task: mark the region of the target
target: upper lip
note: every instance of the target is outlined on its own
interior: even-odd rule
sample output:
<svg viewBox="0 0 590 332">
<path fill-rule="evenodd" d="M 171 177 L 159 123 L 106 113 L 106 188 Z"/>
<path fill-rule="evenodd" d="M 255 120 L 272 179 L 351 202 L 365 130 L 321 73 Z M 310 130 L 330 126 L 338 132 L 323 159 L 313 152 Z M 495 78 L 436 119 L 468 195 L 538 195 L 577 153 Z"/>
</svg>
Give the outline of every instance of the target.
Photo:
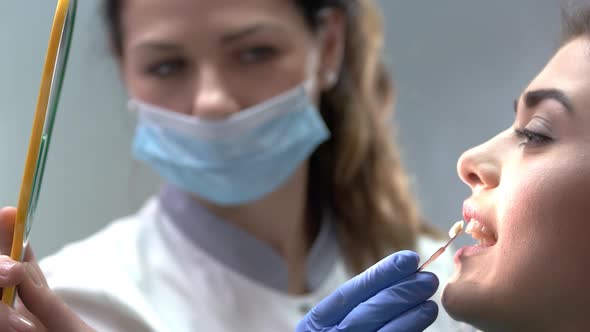
<svg viewBox="0 0 590 332">
<path fill-rule="evenodd" d="M 484 227 L 488 229 L 493 233 L 496 240 L 497 240 L 498 236 L 495 223 L 494 223 L 487 217 L 479 211 L 481 211 L 471 200 L 466 200 L 463 205 L 463 217 L 465 222 L 468 223 L 473 219 L 479 221 Z"/>
</svg>

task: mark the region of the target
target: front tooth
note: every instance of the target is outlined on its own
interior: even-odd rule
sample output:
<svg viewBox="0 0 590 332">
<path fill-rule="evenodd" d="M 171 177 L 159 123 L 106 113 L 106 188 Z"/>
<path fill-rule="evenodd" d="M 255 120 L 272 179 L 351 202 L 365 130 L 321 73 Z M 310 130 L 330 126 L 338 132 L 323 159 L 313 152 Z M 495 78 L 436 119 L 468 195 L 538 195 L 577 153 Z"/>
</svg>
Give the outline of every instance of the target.
<svg viewBox="0 0 590 332">
<path fill-rule="evenodd" d="M 480 234 L 481 232 L 482 225 L 478 220 L 474 220 L 474 232 Z"/>
<path fill-rule="evenodd" d="M 467 226 L 465 230 L 466 233 L 471 234 L 473 233 L 474 229 L 476 229 L 476 223 L 478 223 L 477 220 L 473 219 L 471 219 Z"/>
</svg>

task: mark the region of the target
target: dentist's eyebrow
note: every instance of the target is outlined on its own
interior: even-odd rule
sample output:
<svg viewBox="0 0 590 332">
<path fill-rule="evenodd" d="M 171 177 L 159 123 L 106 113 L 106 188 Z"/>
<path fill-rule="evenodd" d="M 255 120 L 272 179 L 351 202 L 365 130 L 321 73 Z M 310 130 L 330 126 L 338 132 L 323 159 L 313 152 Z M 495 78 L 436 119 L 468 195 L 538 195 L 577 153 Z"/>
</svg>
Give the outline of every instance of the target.
<svg viewBox="0 0 590 332">
<path fill-rule="evenodd" d="M 564 91 L 557 89 L 541 89 L 537 90 L 533 90 L 528 92 L 524 95 L 524 101 L 527 108 L 533 108 L 545 100 L 550 99 L 554 100 L 560 103 L 570 115 L 574 113 L 573 105 L 570 98 L 566 95 Z M 514 109 L 517 113 L 518 98 L 514 103 Z"/>
<path fill-rule="evenodd" d="M 150 50 L 167 52 L 178 51 L 183 50 L 181 49 L 183 48 L 176 44 L 171 42 L 161 41 L 155 41 L 148 40 L 137 43 L 137 44 L 132 46 L 132 48 L 142 49 L 146 49 Z"/>
<path fill-rule="evenodd" d="M 222 43 L 230 43 L 261 31 L 269 31 L 273 33 L 284 33 L 283 29 L 280 25 L 276 24 L 268 23 L 258 23 L 260 24 L 255 24 L 246 28 L 242 30 L 225 34 L 222 38 Z"/>
</svg>

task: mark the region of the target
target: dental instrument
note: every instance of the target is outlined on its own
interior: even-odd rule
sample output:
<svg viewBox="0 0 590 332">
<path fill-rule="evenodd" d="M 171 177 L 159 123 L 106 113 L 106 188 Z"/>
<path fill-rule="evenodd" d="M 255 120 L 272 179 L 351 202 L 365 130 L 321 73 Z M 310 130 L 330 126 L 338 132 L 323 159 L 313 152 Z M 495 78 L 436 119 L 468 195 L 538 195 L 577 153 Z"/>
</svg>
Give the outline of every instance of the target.
<svg viewBox="0 0 590 332">
<path fill-rule="evenodd" d="M 17 212 L 14 226 L 12 246 L 10 255 L 13 260 L 23 261 L 25 249 L 27 244 L 41 186 L 44 168 L 57 109 L 70 46 L 77 4 L 77 0 L 58 0 L 52 24 L 41 80 L 35 113 L 32 126 L 17 206 Z M 2 290 L 2 302 L 10 306 L 14 306 L 15 298 L 15 287 L 10 287 Z"/>
<path fill-rule="evenodd" d="M 450 240 L 448 240 L 446 244 L 440 248 L 425 262 L 418 268 L 418 271 L 421 271 L 425 268 L 432 262 L 438 258 L 455 239 L 463 232 L 464 224 L 464 220 L 460 220 L 455 222 L 451 228 L 450 227 L 449 234 Z"/>
</svg>

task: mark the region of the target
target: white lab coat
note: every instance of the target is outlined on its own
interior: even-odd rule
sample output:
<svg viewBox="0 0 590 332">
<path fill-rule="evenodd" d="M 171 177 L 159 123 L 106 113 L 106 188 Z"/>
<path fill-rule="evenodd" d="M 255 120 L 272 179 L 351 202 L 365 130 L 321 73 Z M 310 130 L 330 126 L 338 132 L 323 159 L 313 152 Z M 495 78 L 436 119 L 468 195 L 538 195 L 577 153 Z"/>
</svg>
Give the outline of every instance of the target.
<svg viewBox="0 0 590 332">
<path fill-rule="evenodd" d="M 158 200 L 152 197 L 137 214 L 116 221 L 98 233 L 84 240 L 69 245 L 40 263 L 50 286 L 90 325 L 99 331 L 218 332 L 238 331 L 249 332 L 266 332 L 293 331 L 297 323 L 309 309 L 351 277 L 347 274 L 342 261 L 338 262 L 320 287 L 307 295 L 290 295 L 257 283 L 229 269 L 193 244 L 171 223 L 166 221 L 167 216 L 162 211 Z M 439 276 L 441 286 L 434 298 L 440 304 L 440 290 L 452 271 L 451 254 L 445 254 L 428 268 Z M 439 318 L 427 331 L 438 332 L 467 331 L 466 327 L 451 320 L 441 307 Z M 418 244 L 418 251 L 423 261 L 442 244 L 427 238 L 420 238 Z"/>
</svg>

